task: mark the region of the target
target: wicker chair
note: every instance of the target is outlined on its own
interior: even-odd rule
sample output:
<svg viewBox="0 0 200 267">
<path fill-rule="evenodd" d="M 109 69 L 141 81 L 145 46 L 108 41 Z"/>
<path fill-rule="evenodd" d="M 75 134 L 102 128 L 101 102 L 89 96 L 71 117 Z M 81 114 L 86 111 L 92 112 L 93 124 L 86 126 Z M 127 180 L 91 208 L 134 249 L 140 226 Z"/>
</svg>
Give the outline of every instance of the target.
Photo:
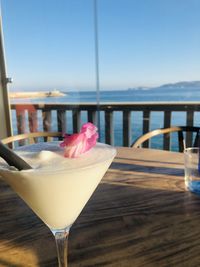
<svg viewBox="0 0 200 267">
<path fill-rule="evenodd" d="M 139 137 L 131 146 L 131 147 L 135 148 L 142 147 L 142 144 L 146 141 L 150 139 L 155 136 L 162 134 L 166 135 L 171 133 L 176 132 L 178 133 L 178 140 L 179 148 L 179 152 L 183 152 L 185 148 L 185 142 L 183 132 L 191 132 L 196 133 L 196 135 L 194 140 L 193 147 L 198 146 L 198 139 L 200 131 L 200 127 L 188 126 L 172 126 L 174 127 L 166 128 L 162 128 L 151 131 Z"/>
<path fill-rule="evenodd" d="M 13 136 L 8 137 L 1 140 L 3 144 L 14 144 L 14 142 L 18 141 L 18 145 L 24 145 L 26 140 L 29 143 L 27 144 L 32 144 L 37 142 L 40 137 L 41 140 L 41 138 L 45 141 L 50 141 L 55 137 L 59 139 L 62 137 L 62 133 L 58 132 L 35 132 L 33 133 L 29 133 L 21 134 Z"/>
</svg>

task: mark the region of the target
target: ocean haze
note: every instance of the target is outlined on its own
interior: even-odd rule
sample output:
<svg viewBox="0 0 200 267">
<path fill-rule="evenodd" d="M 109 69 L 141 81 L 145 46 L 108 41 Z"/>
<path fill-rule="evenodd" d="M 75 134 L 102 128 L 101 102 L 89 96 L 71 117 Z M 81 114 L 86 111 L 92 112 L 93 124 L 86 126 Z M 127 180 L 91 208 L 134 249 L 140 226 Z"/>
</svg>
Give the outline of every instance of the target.
<svg viewBox="0 0 200 267">
<path fill-rule="evenodd" d="M 200 101 L 200 81 L 194 81 L 188 82 L 189 81 L 185 82 L 170 83 L 155 87 L 150 88 L 146 87 L 140 87 L 130 88 L 119 90 L 100 90 L 100 102 L 107 102 L 105 103 L 114 102 L 147 102 L 156 101 L 163 102 L 168 101 L 166 102 L 174 101 L 172 102 L 195 101 Z M 70 90 L 63 89 L 59 91 L 65 93 L 65 96 L 55 97 L 50 97 L 23 99 L 12 99 L 12 103 L 60 103 L 77 103 L 92 102 L 96 102 L 97 95 L 95 90 L 91 91 L 91 90 L 86 91 Z M 50 91 L 49 89 L 45 91 Z"/>
<path fill-rule="evenodd" d="M 151 86 L 153 87 L 147 86 L 138 86 L 126 88 L 117 89 L 113 88 L 111 89 L 107 89 L 107 90 L 103 88 L 100 89 L 101 92 L 113 92 L 113 94 L 116 90 L 117 92 L 122 91 L 136 91 L 140 92 L 144 91 L 148 93 L 151 92 L 158 91 L 159 89 L 159 93 L 161 93 L 170 90 L 168 91 L 181 90 L 191 92 L 196 90 L 200 90 L 200 81 L 179 81 L 181 82 L 163 84 L 159 86 Z M 91 89 L 79 90 L 76 88 L 67 88 L 64 86 L 52 86 L 50 87 L 46 86 L 42 88 L 35 88 L 25 89 L 21 88 L 21 90 L 20 90 L 16 88 L 11 88 L 10 92 L 23 91 L 21 92 L 28 91 L 34 91 L 32 92 L 39 91 L 52 91 L 56 89 L 57 90 L 67 93 L 71 93 L 80 94 L 81 92 L 96 93 L 96 89 L 95 88 Z"/>
</svg>

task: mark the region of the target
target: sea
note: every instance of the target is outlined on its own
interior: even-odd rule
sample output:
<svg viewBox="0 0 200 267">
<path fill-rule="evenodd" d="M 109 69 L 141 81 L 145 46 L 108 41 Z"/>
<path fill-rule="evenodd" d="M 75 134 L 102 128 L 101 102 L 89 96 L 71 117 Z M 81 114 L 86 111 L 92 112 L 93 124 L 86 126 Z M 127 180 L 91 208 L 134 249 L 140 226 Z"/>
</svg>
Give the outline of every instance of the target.
<svg viewBox="0 0 200 267">
<path fill-rule="evenodd" d="M 175 87 L 170 89 L 168 88 L 156 89 L 140 89 L 142 88 L 134 89 L 120 90 L 100 91 L 100 103 L 119 102 L 163 102 L 182 102 L 187 101 L 196 102 L 200 101 L 200 88 L 180 88 Z M 10 103 L 54 103 L 52 104 L 61 103 L 85 103 L 96 102 L 97 98 L 96 91 L 62 91 L 66 96 L 25 99 L 12 99 Z M 132 142 L 142 134 L 142 112 L 132 112 L 131 119 Z M 118 146 L 122 146 L 122 112 L 114 112 L 114 145 Z M 151 112 L 151 119 L 150 130 L 163 127 L 163 112 Z M 172 117 L 172 125 L 186 125 L 186 114 L 183 112 L 173 112 Z M 100 112 L 100 141 L 105 143 L 104 122 L 104 116 L 103 112 Z M 67 110 L 67 132 L 72 134 L 72 114 Z M 158 137 L 152 141 L 151 146 L 153 148 L 161 148 L 162 137 Z M 12 121 L 15 135 L 17 133 L 16 120 L 16 115 L 14 111 L 12 111 Z M 195 112 L 194 119 L 194 125 L 200 127 L 199 112 Z M 52 130 L 57 130 L 56 115 L 53 111 L 52 117 L 53 116 Z M 82 112 L 81 121 L 83 123 L 87 122 L 87 116 L 86 112 Z M 39 130 L 42 130 L 42 114 L 38 114 L 39 120 Z M 177 144 L 176 140 L 172 142 L 172 150 L 177 151 Z"/>
</svg>

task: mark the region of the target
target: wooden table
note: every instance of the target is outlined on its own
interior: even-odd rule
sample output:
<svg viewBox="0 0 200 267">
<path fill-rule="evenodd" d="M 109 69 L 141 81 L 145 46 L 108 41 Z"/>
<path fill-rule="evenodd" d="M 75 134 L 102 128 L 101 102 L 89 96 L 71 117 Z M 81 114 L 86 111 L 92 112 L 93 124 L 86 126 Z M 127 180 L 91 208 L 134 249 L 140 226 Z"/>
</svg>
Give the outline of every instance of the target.
<svg viewBox="0 0 200 267">
<path fill-rule="evenodd" d="M 184 183 L 183 154 L 156 150 L 145 149 L 118 148 L 118 155 L 96 191 L 71 229 L 69 241 L 69 266 L 108 266 L 139 267 L 143 266 L 160 267 L 167 266 L 196 267 L 200 265 L 200 197 L 185 191 Z M 0 266 L 26 267 L 31 266 L 57 266 L 56 250 L 53 236 L 48 229 L 33 213 L 15 193 L 11 191 L 5 183 L 0 182 Z"/>
</svg>

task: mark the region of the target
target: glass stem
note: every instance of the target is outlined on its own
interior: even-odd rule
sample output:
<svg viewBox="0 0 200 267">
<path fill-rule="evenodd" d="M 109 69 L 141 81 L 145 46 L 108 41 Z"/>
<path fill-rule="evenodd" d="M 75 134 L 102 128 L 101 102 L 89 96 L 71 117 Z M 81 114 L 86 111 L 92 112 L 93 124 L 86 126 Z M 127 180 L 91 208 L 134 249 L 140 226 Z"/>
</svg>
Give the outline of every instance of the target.
<svg viewBox="0 0 200 267">
<path fill-rule="evenodd" d="M 67 263 L 68 249 L 68 242 L 69 228 L 61 230 L 52 230 L 53 233 L 55 238 L 57 251 L 59 267 L 67 267 Z"/>
</svg>

